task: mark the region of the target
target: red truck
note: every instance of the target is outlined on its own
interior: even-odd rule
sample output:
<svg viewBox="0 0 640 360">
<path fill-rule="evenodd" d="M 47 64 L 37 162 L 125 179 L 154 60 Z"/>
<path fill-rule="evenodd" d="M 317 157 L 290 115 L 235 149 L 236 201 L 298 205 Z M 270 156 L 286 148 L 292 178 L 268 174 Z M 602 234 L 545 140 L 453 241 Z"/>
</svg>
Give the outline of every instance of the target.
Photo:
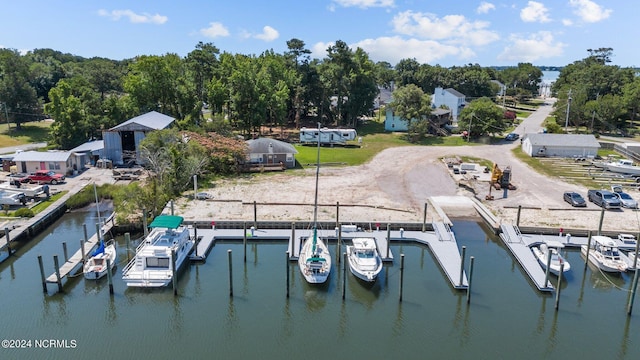
<svg viewBox="0 0 640 360">
<path fill-rule="evenodd" d="M 56 173 L 52 171 L 44 170 L 39 170 L 34 173 L 30 174 L 26 179 L 31 183 L 49 183 L 55 185 L 65 180 L 65 176 L 61 174 Z"/>
</svg>

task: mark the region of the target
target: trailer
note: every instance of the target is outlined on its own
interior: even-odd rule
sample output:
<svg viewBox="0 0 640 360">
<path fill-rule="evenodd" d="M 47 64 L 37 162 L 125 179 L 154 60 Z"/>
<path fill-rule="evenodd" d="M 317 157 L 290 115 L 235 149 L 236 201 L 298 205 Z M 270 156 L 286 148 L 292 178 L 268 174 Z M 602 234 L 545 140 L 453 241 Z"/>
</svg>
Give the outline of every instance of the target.
<svg viewBox="0 0 640 360">
<path fill-rule="evenodd" d="M 303 144 L 311 143 L 330 144 L 340 144 L 344 145 L 348 141 L 357 139 L 357 133 L 355 129 L 330 129 L 325 127 L 321 129 L 312 129 L 302 128 L 300 131 L 300 142 Z"/>
</svg>

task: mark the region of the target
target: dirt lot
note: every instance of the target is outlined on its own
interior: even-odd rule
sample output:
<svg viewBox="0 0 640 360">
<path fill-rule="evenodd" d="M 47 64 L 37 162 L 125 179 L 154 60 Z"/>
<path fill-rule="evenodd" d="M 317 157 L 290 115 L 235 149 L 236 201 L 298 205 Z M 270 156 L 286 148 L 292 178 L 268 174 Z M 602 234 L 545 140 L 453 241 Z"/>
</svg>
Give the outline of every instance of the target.
<svg viewBox="0 0 640 360">
<path fill-rule="evenodd" d="M 476 212 L 465 202 L 456 201 L 456 196 L 477 197 L 504 223 L 516 223 L 518 205 L 523 205 L 519 225 L 566 228 L 597 229 L 601 211 L 592 203 L 585 209 L 575 210 L 562 201 L 562 192 L 569 190 L 578 191 L 586 195 L 586 188 L 546 177 L 537 173 L 511 155 L 510 149 L 520 142 L 490 145 L 453 147 L 402 147 L 385 150 L 368 163 L 360 166 L 335 168 L 321 167 L 320 173 L 318 201 L 320 205 L 318 216 L 319 220 L 336 220 L 336 203 L 340 204 L 340 222 L 422 222 L 424 203 L 429 203 L 427 221 L 437 221 L 441 219 L 433 209 L 432 198 L 436 197 L 439 206 L 443 208 L 449 217 L 474 216 Z M 253 202 L 271 205 L 257 205 L 258 220 L 312 220 L 315 183 L 315 167 L 306 170 L 256 176 L 239 180 L 217 182 L 213 188 L 200 190 L 212 194 L 214 201 L 181 201 L 175 210 L 189 220 L 240 220 L 253 221 Z M 491 160 L 502 168 L 511 167 L 513 183 L 518 187 L 504 198 L 502 190 L 492 190 L 493 201 L 483 200 L 489 191 L 489 184 L 481 179 L 468 181 L 472 190 L 459 186 L 460 176 L 454 176 L 441 159 L 456 156 L 471 156 Z M 626 209 L 618 211 L 606 211 L 603 229 L 636 232 L 640 229 L 640 219 L 637 212 Z M 638 197 L 635 189 L 630 195 Z"/>
</svg>

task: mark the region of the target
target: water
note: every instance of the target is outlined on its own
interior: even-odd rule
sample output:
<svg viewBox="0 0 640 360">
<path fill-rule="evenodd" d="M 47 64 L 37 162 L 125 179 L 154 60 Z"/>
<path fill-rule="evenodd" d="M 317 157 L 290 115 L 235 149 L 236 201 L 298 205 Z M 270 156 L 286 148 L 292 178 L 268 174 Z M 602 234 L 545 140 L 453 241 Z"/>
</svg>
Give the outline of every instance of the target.
<svg viewBox="0 0 640 360">
<path fill-rule="evenodd" d="M 630 319 L 626 315 L 626 302 L 632 276 L 607 277 L 589 268 L 584 273 L 582 260 L 577 250 L 565 253 L 573 268 L 562 288 L 560 310 L 554 311 L 554 295 L 540 293 L 530 285 L 524 273 L 499 240 L 478 223 L 467 220 L 456 221 L 453 227 L 459 242 L 475 260 L 471 305 L 467 305 L 465 292 L 453 290 L 427 247 L 405 243 L 391 246 L 397 262 L 387 264 L 376 284 L 369 288 L 347 273 L 346 300 L 342 300 L 342 274 L 334 267 L 329 283 L 321 287 L 306 285 L 294 262 L 289 269 L 291 278 L 290 299 L 285 298 L 286 243 L 248 244 L 247 262 L 243 264 L 243 245 L 239 243 L 217 243 L 206 262 L 189 266 L 179 279 L 179 296 L 174 297 L 171 289 L 127 289 L 120 277 L 126 258 L 123 239 L 118 239 L 120 263 L 114 279 L 115 295 L 109 296 L 107 281 L 86 281 L 80 276 L 67 282 L 64 294 L 42 295 L 37 255 L 43 254 L 47 276 L 53 269 L 51 257 L 55 253 L 62 257 L 61 241 L 67 241 L 70 254 L 78 248 L 82 233 L 82 223 L 95 224 L 94 213 L 66 214 L 52 229 L 32 240 L 13 257 L 0 265 L 1 333 L 3 339 L 43 339 L 66 340 L 69 348 L 45 349 L 28 349 L 0 349 L 0 359 L 85 359 L 93 356 L 117 359 L 178 359 L 188 358 L 259 359 L 391 358 L 412 359 L 559 359 L 640 359 L 640 305 L 636 299 L 636 312 Z M 232 249 L 234 296 L 229 296 L 227 249 Z M 399 301 L 400 253 L 405 253 L 403 302 Z M 335 257 L 335 243 L 329 248 Z"/>
<path fill-rule="evenodd" d="M 560 72 L 558 71 L 542 71 L 543 76 L 542 77 L 542 83 L 546 84 L 550 84 L 556 81 L 559 76 Z"/>
</svg>

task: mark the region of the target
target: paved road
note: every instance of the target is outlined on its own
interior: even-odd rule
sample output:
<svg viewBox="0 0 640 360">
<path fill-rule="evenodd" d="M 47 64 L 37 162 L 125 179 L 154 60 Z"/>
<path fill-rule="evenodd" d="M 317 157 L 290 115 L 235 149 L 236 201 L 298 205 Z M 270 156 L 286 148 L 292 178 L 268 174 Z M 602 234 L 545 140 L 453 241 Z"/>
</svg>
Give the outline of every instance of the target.
<svg viewBox="0 0 640 360">
<path fill-rule="evenodd" d="M 30 150 L 34 150 L 40 148 L 46 147 L 48 143 L 44 142 L 40 142 L 42 143 L 33 143 L 15 146 L 10 147 L 6 147 L 0 148 L 0 154 L 14 154 L 17 150 L 21 150 L 25 151 Z"/>
</svg>

